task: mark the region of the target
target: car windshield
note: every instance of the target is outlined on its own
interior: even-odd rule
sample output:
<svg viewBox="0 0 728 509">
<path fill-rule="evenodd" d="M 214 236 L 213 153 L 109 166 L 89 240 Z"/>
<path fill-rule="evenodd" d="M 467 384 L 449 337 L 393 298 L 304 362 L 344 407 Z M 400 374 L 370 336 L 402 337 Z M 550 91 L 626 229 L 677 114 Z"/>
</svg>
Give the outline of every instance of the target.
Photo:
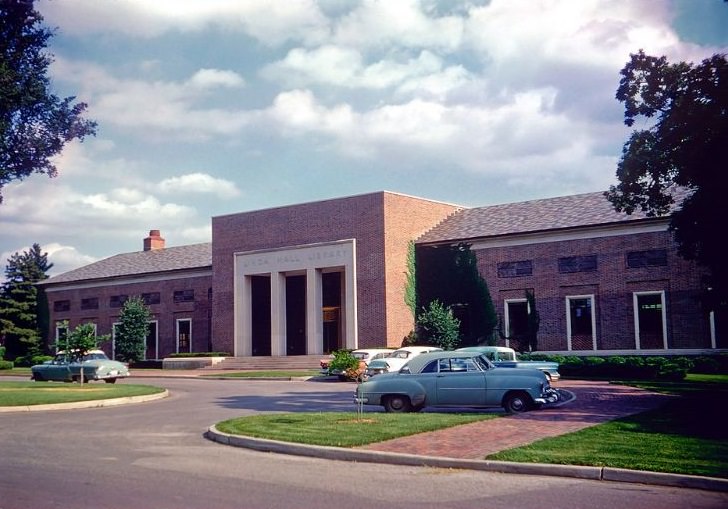
<svg viewBox="0 0 728 509">
<path fill-rule="evenodd" d="M 473 361 L 481 367 L 481 369 L 486 370 L 493 368 L 493 364 L 489 361 L 485 355 L 479 355 L 481 356 L 473 357 Z"/>
<path fill-rule="evenodd" d="M 101 352 L 92 352 L 94 353 L 89 353 L 85 355 L 84 355 L 83 359 L 84 361 L 91 360 L 108 360 L 108 358 L 105 353 Z"/>
<path fill-rule="evenodd" d="M 390 357 L 395 358 L 408 358 L 410 354 L 410 352 L 403 350 L 393 352 L 390 356 Z"/>
</svg>

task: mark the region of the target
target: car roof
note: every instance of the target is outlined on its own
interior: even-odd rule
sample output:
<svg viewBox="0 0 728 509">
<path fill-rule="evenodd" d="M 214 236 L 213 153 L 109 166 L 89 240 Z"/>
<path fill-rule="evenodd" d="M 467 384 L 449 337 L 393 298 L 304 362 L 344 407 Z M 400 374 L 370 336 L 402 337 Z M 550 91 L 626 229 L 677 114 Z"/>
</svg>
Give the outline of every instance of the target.
<svg viewBox="0 0 728 509">
<path fill-rule="evenodd" d="M 375 353 L 386 352 L 391 352 L 395 351 L 394 349 L 390 348 L 360 348 L 362 349 L 357 349 L 352 351 L 352 353 L 357 352 Z"/>
<path fill-rule="evenodd" d="M 407 364 L 412 372 L 418 372 L 427 364 L 434 359 L 451 358 L 469 358 L 481 356 L 481 353 L 476 351 L 442 351 L 424 353 L 412 358 Z"/>
<path fill-rule="evenodd" d="M 467 351 L 488 352 L 510 352 L 514 350 L 508 347 L 494 346 L 471 346 L 469 347 L 464 347 L 456 349 L 456 351 Z"/>
<path fill-rule="evenodd" d="M 427 352 L 434 351 L 442 351 L 442 349 L 438 347 L 432 346 L 408 346 L 402 347 L 394 351 L 422 352 L 425 351 Z"/>
</svg>

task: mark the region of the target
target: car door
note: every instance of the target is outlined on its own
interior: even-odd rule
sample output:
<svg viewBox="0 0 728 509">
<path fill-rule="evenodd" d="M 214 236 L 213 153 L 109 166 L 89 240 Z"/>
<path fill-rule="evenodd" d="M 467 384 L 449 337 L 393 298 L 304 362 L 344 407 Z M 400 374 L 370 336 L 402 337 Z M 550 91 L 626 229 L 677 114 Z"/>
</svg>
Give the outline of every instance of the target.
<svg viewBox="0 0 728 509">
<path fill-rule="evenodd" d="M 478 406 L 486 404 L 486 378 L 481 370 L 476 365 L 471 358 L 444 358 L 439 360 L 439 369 L 436 380 L 437 405 L 458 406 Z"/>
</svg>

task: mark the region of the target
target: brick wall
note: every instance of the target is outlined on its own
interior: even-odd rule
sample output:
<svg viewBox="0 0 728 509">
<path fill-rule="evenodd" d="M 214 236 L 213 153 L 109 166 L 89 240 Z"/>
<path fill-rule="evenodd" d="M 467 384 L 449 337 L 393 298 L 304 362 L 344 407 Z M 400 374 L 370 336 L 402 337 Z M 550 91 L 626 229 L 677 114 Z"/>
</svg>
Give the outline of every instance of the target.
<svg viewBox="0 0 728 509">
<path fill-rule="evenodd" d="M 197 276 L 187 278 L 171 279 L 160 281 L 136 282 L 127 284 L 120 282 L 98 287 L 53 291 L 47 292 L 50 315 L 48 338 L 52 345 L 55 340 L 55 324 L 59 321 L 68 320 L 71 330 L 81 323 L 91 322 L 97 324 L 97 335 L 111 334 L 113 324 L 119 320 L 121 307 L 110 307 L 111 296 L 125 295 L 129 297 L 140 296 L 144 293 L 160 292 L 160 303 L 148 305 L 157 323 L 159 347 L 158 359 L 176 351 L 176 319 L 192 319 L 192 352 L 208 351 L 210 335 L 210 304 L 208 295 L 212 281 L 211 276 Z M 195 299 L 191 302 L 174 303 L 174 291 L 193 290 Z M 81 300 L 91 298 L 98 298 L 98 309 L 81 310 Z M 70 310 L 58 312 L 54 311 L 54 301 L 70 301 Z M 100 345 L 111 356 L 111 342 Z"/>
<path fill-rule="evenodd" d="M 696 265 L 679 257 L 671 235 L 665 231 L 588 239 L 564 241 L 517 246 L 480 249 L 476 251 L 480 271 L 487 283 L 499 316 L 503 319 L 505 299 L 523 299 L 527 290 L 535 291 L 536 306 L 541 319 L 538 337 L 538 350 L 567 350 L 566 296 L 594 294 L 595 299 L 597 348 L 601 350 L 634 349 L 635 343 L 633 292 L 665 291 L 665 304 L 668 318 L 667 323 L 668 348 L 710 348 L 710 334 L 707 318 L 699 303 L 701 273 Z M 664 248 L 667 252 L 667 266 L 638 268 L 627 268 L 626 252 Z M 558 258 L 580 255 L 597 255 L 599 270 L 592 272 L 559 273 Z M 498 277 L 498 264 L 503 262 L 531 260 L 533 264 L 532 276 Z"/>
<path fill-rule="evenodd" d="M 453 206 L 382 192 L 217 217 L 212 218 L 213 252 L 213 286 L 214 302 L 212 322 L 214 349 L 232 351 L 234 314 L 233 277 L 234 253 L 335 241 L 356 238 L 357 298 L 358 310 L 358 336 L 360 348 L 398 344 L 411 327 L 411 318 L 403 303 L 403 279 L 407 242 L 439 221 L 453 210 Z"/>
</svg>

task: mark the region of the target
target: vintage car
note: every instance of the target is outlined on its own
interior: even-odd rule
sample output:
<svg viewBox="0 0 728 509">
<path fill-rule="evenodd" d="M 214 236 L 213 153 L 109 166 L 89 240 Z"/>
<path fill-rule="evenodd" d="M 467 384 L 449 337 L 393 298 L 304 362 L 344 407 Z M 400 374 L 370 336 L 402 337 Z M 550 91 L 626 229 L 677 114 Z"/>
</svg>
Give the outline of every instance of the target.
<svg viewBox="0 0 728 509">
<path fill-rule="evenodd" d="M 412 358 L 423 353 L 435 351 L 442 351 L 442 348 L 431 346 L 406 346 L 392 352 L 385 358 L 374 360 L 368 363 L 367 368 L 364 374 L 364 378 L 367 379 L 379 374 L 384 373 L 397 371 Z"/>
<path fill-rule="evenodd" d="M 102 350 L 91 350 L 78 360 L 72 360 L 62 351 L 57 353 L 54 359 L 45 362 L 31 367 L 31 379 L 38 382 L 49 381 L 56 381 L 71 382 L 80 381 L 82 368 L 84 381 L 102 380 L 107 383 L 115 383 L 117 379 L 131 376 L 128 367 L 123 363 L 109 359 Z"/>
<path fill-rule="evenodd" d="M 544 373 L 538 370 L 518 368 L 497 368 L 482 353 L 462 351 L 440 351 L 421 354 L 413 358 L 397 372 L 381 374 L 358 385 L 355 394 L 355 403 L 365 405 L 382 405 L 386 412 L 401 412 L 418 411 L 426 407 L 502 407 L 509 413 L 517 413 L 537 408 L 544 404 L 557 402 L 560 396 L 550 385 Z"/>
<path fill-rule="evenodd" d="M 492 362 L 498 367 L 511 367 L 539 369 L 545 373 L 551 383 L 559 380 L 561 376 L 558 370 L 559 365 L 557 362 L 545 361 L 533 361 L 519 360 L 516 353 L 512 348 L 495 346 L 473 346 L 456 349 L 459 351 L 473 351 L 482 353 Z"/>
</svg>

